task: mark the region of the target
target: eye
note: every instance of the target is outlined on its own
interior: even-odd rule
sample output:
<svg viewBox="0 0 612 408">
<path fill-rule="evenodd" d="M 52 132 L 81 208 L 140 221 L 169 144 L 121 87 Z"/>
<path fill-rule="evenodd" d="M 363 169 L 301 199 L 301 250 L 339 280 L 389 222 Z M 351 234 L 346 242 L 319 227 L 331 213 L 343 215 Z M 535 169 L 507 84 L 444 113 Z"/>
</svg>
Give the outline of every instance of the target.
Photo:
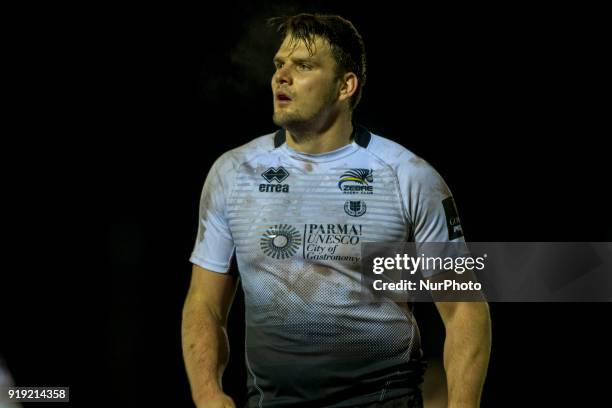
<svg viewBox="0 0 612 408">
<path fill-rule="evenodd" d="M 278 62 L 274 62 L 274 65 L 277 70 L 281 68 L 283 65 L 283 63 L 281 62 L 276 61 Z"/>
<path fill-rule="evenodd" d="M 300 63 L 296 66 L 298 66 L 298 69 L 303 70 L 309 70 L 311 69 L 310 65 L 304 63 Z"/>
</svg>

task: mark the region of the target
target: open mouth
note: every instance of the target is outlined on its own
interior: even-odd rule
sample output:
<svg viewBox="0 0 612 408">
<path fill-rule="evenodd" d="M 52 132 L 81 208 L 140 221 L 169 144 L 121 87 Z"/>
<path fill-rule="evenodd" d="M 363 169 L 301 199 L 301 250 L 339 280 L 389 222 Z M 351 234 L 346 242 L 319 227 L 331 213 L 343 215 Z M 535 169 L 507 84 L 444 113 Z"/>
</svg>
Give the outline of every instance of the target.
<svg viewBox="0 0 612 408">
<path fill-rule="evenodd" d="M 291 97 L 290 99 L 286 94 L 282 93 L 278 93 L 276 96 L 276 99 L 279 101 L 291 101 Z"/>
</svg>

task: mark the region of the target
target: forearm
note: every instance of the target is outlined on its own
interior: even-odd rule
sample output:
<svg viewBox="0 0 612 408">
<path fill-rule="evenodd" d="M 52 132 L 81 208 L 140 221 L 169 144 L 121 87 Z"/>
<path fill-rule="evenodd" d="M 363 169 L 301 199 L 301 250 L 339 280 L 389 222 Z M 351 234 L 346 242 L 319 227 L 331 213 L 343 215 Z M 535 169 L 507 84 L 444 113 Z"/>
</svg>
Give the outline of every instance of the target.
<svg viewBox="0 0 612 408">
<path fill-rule="evenodd" d="M 192 300 L 188 297 L 183 310 L 182 331 L 182 343 L 184 360 L 192 392 L 192 396 L 197 405 L 222 392 L 222 376 L 229 358 L 229 345 L 226 330 L 223 322 L 199 303 Z"/>
<path fill-rule="evenodd" d="M 489 360 L 491 344 L 491 324 L 488 305 L 483 303 L 464 303 L 458 306 L 456 310 L 446 324 L 446 337 L 444 347 L 444 364 L 447 378 L 448 390 L 448 408 L 474 408 L 479 407 L 482 390 Z"/>
</svg>

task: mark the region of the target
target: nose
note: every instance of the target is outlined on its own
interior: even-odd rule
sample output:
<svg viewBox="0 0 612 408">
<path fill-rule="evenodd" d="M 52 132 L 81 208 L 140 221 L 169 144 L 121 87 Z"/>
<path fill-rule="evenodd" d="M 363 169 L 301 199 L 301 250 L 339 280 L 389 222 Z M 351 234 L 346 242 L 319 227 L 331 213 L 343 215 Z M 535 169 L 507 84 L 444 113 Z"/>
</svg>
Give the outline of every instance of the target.
<svg viewBox="0 0 612 408">
<path fill-rule="evenodd" d="M 286 64 L 285 65 L 277 70 L 274 75 L 274 79 L 276 83 L 280 85 L 282 84 L 286 84 L 290 85 L 292 82 L 291 73 Z"/>
</svg>

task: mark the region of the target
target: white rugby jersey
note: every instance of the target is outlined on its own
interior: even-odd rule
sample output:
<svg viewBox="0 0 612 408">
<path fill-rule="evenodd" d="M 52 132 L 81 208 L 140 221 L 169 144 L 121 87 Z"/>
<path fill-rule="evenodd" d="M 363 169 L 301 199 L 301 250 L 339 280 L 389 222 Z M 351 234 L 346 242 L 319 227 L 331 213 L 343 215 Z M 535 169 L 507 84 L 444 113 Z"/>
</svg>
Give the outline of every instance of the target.
<svg viewBox="0 0 612 408">
<path fill-rule="evenodd" d="M 418 328 L 409 308 L 393 302 L 365 303 L 360 297 L 360 243 L 365 242 L 436 242 L 463 241 L 463 235 L 451 193 L 442 178 L 428 163 L 397 143 L 356 126 L 351 143 L 334 151 L 321 154 L 308 154 L 295 151 L 286 144 L 284 130 L 260 137 L 221 156 L 210 169 L 201 196 L 198 236 L 190 261 L 206 269 L 227 274 L 234 251 L 244 292 L 246 325 L 245 357 L 248 375 L 248 407 L 348 407 L 396 398 L 414 392 L 422 380 L 423 370 Z"/>
</svg>

